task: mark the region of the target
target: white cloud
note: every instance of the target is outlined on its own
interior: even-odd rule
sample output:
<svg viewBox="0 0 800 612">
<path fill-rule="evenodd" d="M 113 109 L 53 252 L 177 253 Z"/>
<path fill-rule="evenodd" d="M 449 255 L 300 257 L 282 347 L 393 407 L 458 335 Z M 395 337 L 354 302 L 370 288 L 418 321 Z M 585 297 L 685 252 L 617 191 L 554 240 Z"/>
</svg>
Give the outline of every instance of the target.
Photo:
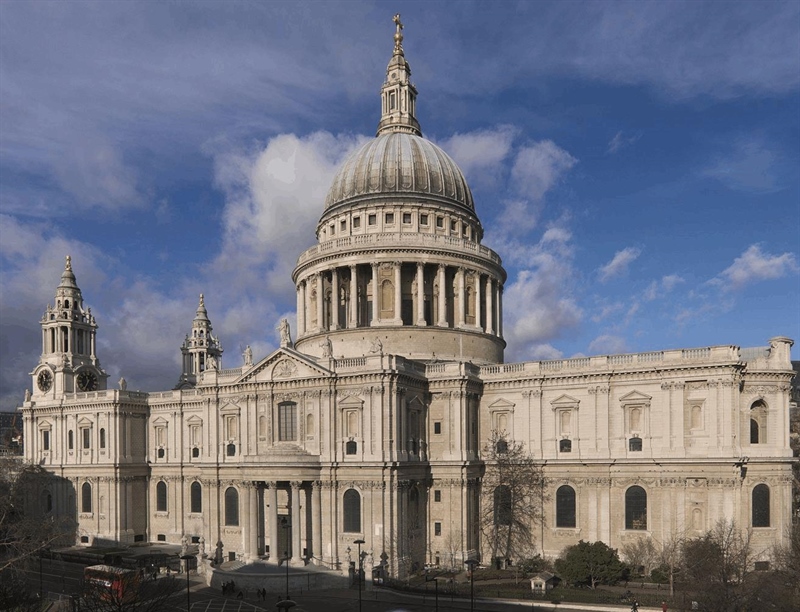
<svg viewBox="0 0 800 612">
<path fill-rule="evenodd" d="M 643 293 L 643 299 L 646 301 L 652 301 L 668 294 L 678 285 L 685 282 L 683 278 L 676 274 L 664 275 L 659 281 L 654 280 L 650 283 Z"/>
<path fill-rule="evenodd" d="M 624 250 L 618 251 L 610 261 L 599 269 L 599 280 L 604 283 L 613 278 L 622 275 L 626 273 L 630 264 L 638 258 L 641 253 L 640 249 L 633 247 L 626 247 Z"/>
<path fill-rule="evenodd" d="M 737 290 L 755 282 L 778 279 L 793 273 L 797 273 L 799 269 L 795 255 L 789 252 L 778 255 L 773 255 L 763 252 L 759 244 L 753 244 L 738 257 L 734 260 L 733 264 L 721 272 L 719 276 L 711 280 L 712 284 L 720 286 L 724 289 Z"/>
<path fill-rule="evenodd" d="M 597 337 L 590 343 L 588 349 L 590 354 L 615 354 L 628 352 L 628 348 L 625 339 L 620 336 L 609 334 L 605 334 Z"/>
<path fill-rule="evenodd" d="M 518 130 L 510 126 L 500 126 L 490 130 L 482 130 L 466 133 L 457 133 L 445 140 L 438 143 L 443 149 L 449 153 L 463 171 L 470 185 L 485 184 L 491 185 L 498 179 L 503 167 L 503 163 L 511 153 L 514 138 Z"/>
<path fill-rule="evenodd" d="M 780 189 L 777 173 L 778 156 L 759 138 L 749 138 L 738 141 L 727 154 L 717 157 L 708 167 L 701 171 L 701 175 L 717 180 L 731 190 L 758 193 L 766 193 Z"/>
<path fill-rule="evenodd" d="M 544 140 L 522 148 L 518 151 L 511 173 L 516 189 L 521 195 L 534 200 L 539 200 L 544 197 L 545 193 L 555 186 L 570 169 L 578 162 L 576 158 L 550 140 Z"/>
<path fill-rule="evenodd" d="M 629 136 L 625 136 L 622 131 L 618 131 L 608 144 L 607 153 L 612 154 L 637 142 L 641 137 L 641 133 L 637 133 Z"/>
</svg>

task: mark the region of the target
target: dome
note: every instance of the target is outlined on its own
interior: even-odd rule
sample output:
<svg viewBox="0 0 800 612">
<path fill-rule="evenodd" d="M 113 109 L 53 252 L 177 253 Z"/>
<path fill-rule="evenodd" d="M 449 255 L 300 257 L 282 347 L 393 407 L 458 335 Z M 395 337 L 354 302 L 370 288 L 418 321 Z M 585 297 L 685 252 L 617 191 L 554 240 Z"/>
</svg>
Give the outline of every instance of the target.
<svg viewBox="0 0 800 612">
<path fill-rule="evenodd" d="M 390 131 L 380 135 L 360 148 L 343 165 L 334 178 L 326 199 L 326 211 L 345 205 L 350 205 L 384 195 L 417 196 L 464 208 L 474 213 L 474 204 L 472 194 L 460 168 L 442 149 L 420 136 L 412 133 Z"/>
</svg>

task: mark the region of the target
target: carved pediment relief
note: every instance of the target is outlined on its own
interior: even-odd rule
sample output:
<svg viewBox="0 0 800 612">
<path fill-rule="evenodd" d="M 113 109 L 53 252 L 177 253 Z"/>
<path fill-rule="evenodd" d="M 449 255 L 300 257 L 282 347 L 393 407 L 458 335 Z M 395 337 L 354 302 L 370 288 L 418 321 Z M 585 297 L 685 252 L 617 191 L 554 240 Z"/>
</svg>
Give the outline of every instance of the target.
<svg viewBox="0 0 800 612">
<path fill-rule="evenodd" d="M 619 398 L 620 403 L 624 406 L 634 404 L 640 404 L 649 405 L 653 397 L 634 390 Z"/>
<path fill-rule="evenodd" d="M 284 347 L 279 349 L 255 365 L 238 382 L 266 382 L 325 377 L 333 375 L 329 370 L 320 366 L 312 359 L 291 349 Z"/>
<path fill-rule="evenodd" d="M 550 402 L 551 405 L 554 410 L 561 408 L 571 408 L 578 409 L 580 402 L 580 400 L 567 394 L 563 394 L 558 397 Z"/>
</svg>

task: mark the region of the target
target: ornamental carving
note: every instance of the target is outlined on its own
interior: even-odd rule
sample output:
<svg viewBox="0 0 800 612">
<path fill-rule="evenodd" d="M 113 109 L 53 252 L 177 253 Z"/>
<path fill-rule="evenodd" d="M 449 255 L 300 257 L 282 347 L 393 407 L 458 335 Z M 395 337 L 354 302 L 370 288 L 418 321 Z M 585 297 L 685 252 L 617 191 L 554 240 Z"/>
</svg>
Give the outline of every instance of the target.
<svg viewBox="0 0 800 612">
<path fill-rule="evenodd" d="M 287 359 L 284 359 L 277 363 L 273 371 L 274 376 L 280 378 L 285 378 L 289 377 L 293 375 L 297 372 L 297 367 L 295 363 Z"/>
<path fill-rule="evenodd" d="M 745 385 L 743 389 L 743 394 L 773 394 L 784 391 L 788 391 L 790 389 L 789 385 Z"/>
</svg>

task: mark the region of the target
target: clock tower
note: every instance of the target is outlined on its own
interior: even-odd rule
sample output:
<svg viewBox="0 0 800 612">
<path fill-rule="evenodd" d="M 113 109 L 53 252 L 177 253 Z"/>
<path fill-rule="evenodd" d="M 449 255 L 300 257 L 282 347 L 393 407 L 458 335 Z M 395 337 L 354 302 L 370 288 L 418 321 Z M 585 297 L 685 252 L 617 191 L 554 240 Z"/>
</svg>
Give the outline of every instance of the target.
<svg viewBox="0 0 800 612">
<path fill-rule="evenodd" d="M 41 321 L 42 335 L 42 352 L 39 364 L 31 374 L 33 378 L 33 395 L 42 398 L 57 397 L 65 393 L 85 392 L 106 389 L 108 375 L 102 369 L 96 354 L 96 335 L 97 325 L 91 310 L 84 308 L 82 295 L 72 268 L 71 257 L 67 256 L 64 270 L 56 292 L 54 304 L 48 306 Z"/>
<path fill-rule="evenodd" d="M 181 347 L 182 357 L 182 373 L 176 389 L 193 387 L 197 382 L 201 373 L 208 369 L 221 369 L 221 358 L 223 349 L 218 338 L 212 334 L 212 327 L 204 301 L 204 295 L 200 294 L 196 315 L 193 321 L 191 334 L 187 334 Z"/>
</svg>

